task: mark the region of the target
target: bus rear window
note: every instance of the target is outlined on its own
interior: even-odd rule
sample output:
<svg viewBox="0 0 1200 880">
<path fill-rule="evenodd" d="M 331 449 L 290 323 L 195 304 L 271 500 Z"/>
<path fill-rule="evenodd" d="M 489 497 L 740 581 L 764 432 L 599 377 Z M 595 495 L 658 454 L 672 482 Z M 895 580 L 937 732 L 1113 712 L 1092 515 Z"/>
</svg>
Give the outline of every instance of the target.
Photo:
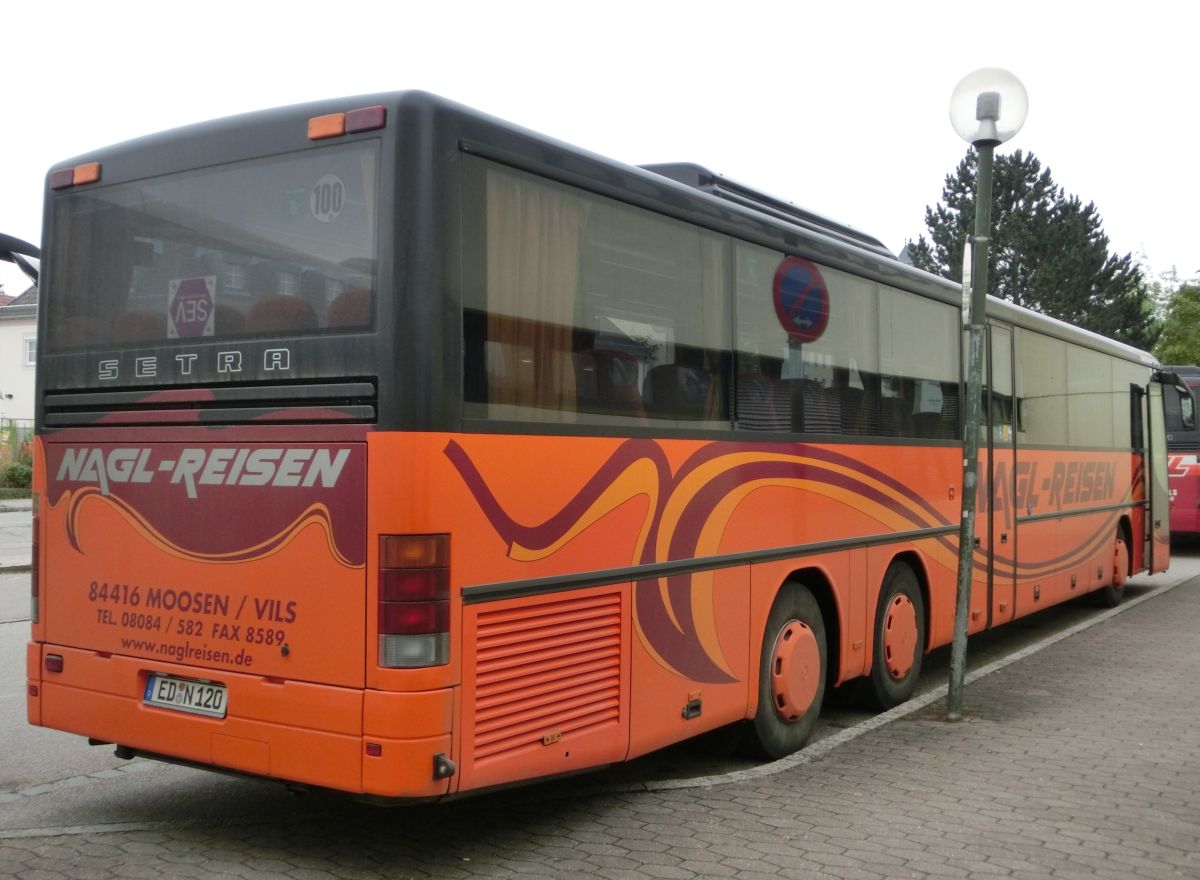
<svg viewBox="0 0 1200 880">
<path fill-rule="evenodd" d="M 246 337 L 272 337 L 367 330 L 373 326 L 377 236 L 379 148 L 372 143 L 309 151 L 129 183 L 70 192 L 57 198 L 49 280 L 47 349 L 52 352 L 136 345 L 157 345 Z"/>
</svg>

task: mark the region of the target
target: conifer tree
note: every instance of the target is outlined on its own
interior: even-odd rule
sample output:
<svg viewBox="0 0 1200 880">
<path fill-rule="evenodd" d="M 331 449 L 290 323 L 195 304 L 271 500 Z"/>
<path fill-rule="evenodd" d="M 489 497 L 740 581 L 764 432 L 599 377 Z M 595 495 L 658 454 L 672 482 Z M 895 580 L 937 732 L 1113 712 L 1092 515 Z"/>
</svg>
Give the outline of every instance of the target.
<svg viewBox="0 0 1200 880">
<path fill-rule="evenodd" d="M 1034 155 L 1017 152 L 996 156 L 993 174 L 993 218 L 989 263 L 989 293 L 1076 325 L 1145 349 L 1153 346 L 1159 331 L 1152 312 L 1154 305 L 1141 270 L 1130 254 L 1120 257 L 1109 254 L 1109 241 L 1094 203 L 1083 204 L 1077 196 L 1066 194 Z M 977 158 L 971 149 L 953 174 L 946 176 L 940 204 L 926 209 L 925 220 L 929 235 L 907 245 L 914 266 L 961 282 L 964 244 L 974 229 Z"/>
<path fill-rule="evenodd" d="M 1190 283 L 1181 286 L 1169 299 L 1160 337 L 1154 353 L 1162 363 L 1173 365 L 1200 365 L 1200 284 Z"/>
</svg>

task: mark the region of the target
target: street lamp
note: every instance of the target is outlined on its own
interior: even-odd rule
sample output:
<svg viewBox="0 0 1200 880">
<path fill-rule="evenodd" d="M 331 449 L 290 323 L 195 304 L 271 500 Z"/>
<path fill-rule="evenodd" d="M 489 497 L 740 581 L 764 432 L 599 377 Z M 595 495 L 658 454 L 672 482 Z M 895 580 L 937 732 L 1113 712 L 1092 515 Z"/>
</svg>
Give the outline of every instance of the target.
<svg viewBox="0 0 1200 880">
<path fill-rule="evenodd" d="M 963 316 L 968 332 L 967 380 L 963 450 L 962 514 L 959 537 L 960 545 L 955 618 L 946 717 L 949 722 L 962 719 L 967 629 L 973 567 L 978 471 L 978 459 L 986 320 L 985 316 L 991 219 L 993 148 L 1013 137 L 1025 122 L 1029 102 L 1023 84 L 1011 73 L 999 68 L 983 68 L 965 76 L 951 93 L 950 120 L 957 134 L 975 147 L 978 155 L 975 232 L 971 241 L 972 267 L 969 276 L 964 272 Z"/>
</svg>

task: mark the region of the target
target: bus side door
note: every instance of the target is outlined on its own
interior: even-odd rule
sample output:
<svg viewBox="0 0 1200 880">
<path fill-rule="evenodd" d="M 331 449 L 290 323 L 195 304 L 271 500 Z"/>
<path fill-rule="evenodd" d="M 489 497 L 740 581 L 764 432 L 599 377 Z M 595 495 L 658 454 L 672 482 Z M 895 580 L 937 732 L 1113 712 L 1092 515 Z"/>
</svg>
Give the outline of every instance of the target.
<svg viewBox="0 0 1200 880">
<path fill-rule="evenodd" d="M 986 525 L 990 539 L 988 546 L 989 610 L 989 625 L 995 626 L 1013 619 L 1015 612 L 1016 585 L 1015 470 L 1015 401 L 1013 371 L 1013 341 L 1011 328 L 994 324 L 990 326 L 985 397 L 989 451 L 991 503 L 988 513 L 989 521 Z"/>
<path fill-rule="evenodd" d="M 1163 571 L 1168 567 L 1170 551 L 1170 518 L 1165 420 L 1163 404 L 1163 385 L 1157 381 L 1151 381 L 1147 388 L 1148 419 L 1147 444 L 1145 463 L 1145 488 L 1148 501 L 1146 535 L 1146 555 L 1151 573 Z"/>
</svg>

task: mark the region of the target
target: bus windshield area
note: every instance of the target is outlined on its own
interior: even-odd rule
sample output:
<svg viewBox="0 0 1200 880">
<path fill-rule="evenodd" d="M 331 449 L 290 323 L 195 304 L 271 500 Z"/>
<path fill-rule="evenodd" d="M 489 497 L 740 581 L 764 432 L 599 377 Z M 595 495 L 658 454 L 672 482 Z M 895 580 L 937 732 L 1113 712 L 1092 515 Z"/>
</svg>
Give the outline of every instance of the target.
<svg viewBox="0 0 1200 880">
<path fill-rule="evenodd" d="M 1191 450 L 1200 450 L 1200 430 L 1197 426 L 1194 397 L 1200 393 L 1200 375 L 1183 375 L 1183 380 L 1192 391 L 1191 397 L 1176 389 L 1168 387 L 1164 391 L 1164 411 L 1168 436 L 1168 446 L 1171 451 Z"/>
<path fill-rule="evenodd" d="M 68 193 L 57 198 L 47 284 L 52 290 L 46 347 L 48 352 L 208 341 L 244 337 L 272 337 L 367 330 L 373 326 L 378 216 L 379 147 L 371 143 L 319 149 Z"/>
</svg>

